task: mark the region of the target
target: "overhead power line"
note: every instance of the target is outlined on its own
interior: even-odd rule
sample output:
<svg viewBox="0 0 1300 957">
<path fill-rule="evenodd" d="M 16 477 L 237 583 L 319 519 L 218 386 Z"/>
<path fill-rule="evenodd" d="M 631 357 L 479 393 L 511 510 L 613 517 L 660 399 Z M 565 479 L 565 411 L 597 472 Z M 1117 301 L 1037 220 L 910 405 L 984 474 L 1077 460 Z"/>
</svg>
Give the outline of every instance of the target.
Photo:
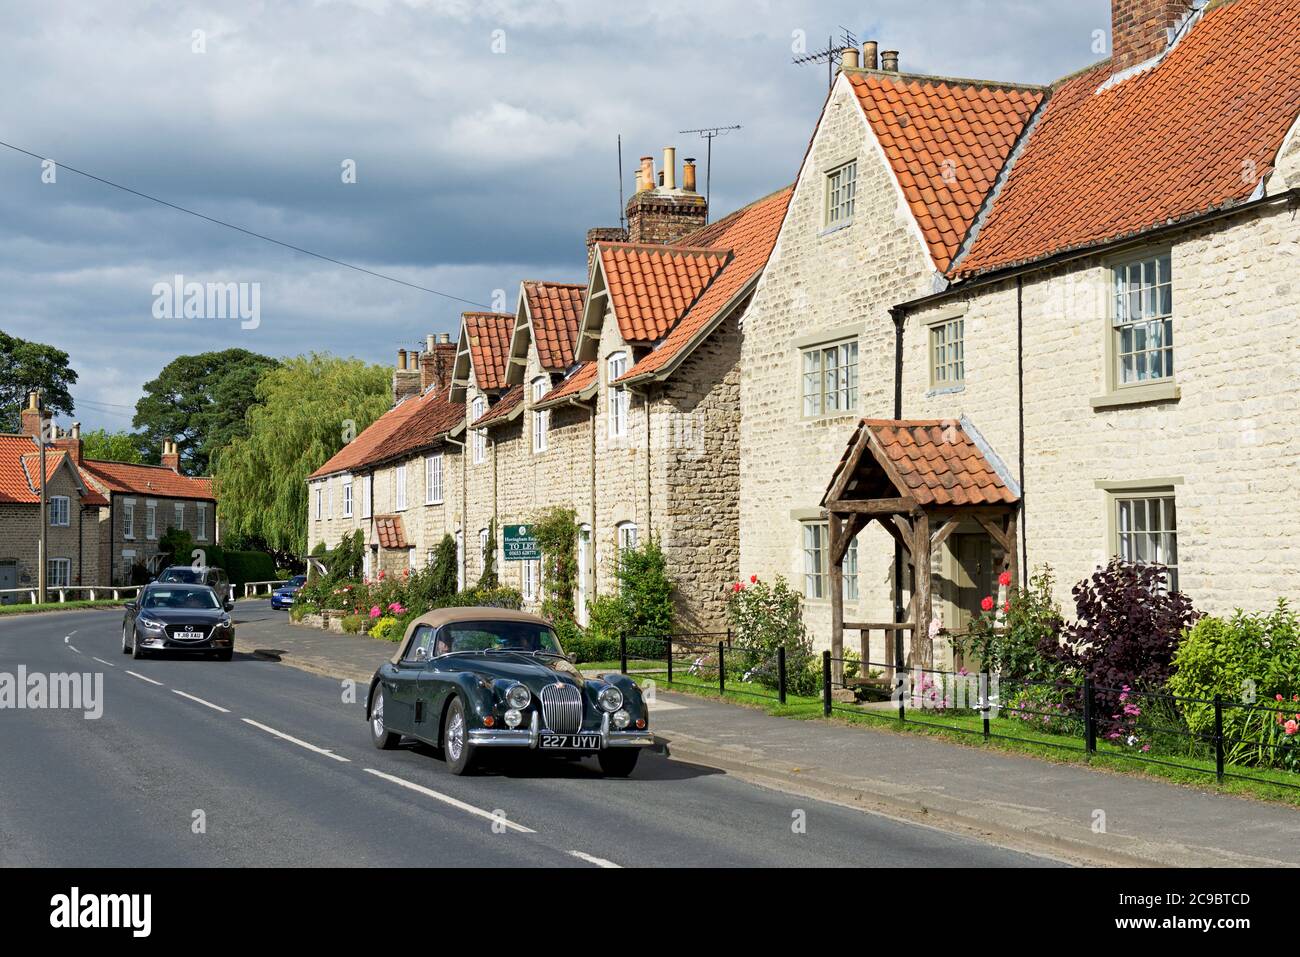
<svg viewBox="0 0 1300 957">
<path fill-rule="evenodd" d="M 414 283 L 310 250 L 179 205 L 55 160 L 58 169 L 68 171 L 108 186 L 171 209 L 305 255 L 394 283 L 468 305 L 486 309 L 491 309 L 486 305 Z M 0 140 L 1 146 L 44 162 L 48 157 Z"/>
</svg>

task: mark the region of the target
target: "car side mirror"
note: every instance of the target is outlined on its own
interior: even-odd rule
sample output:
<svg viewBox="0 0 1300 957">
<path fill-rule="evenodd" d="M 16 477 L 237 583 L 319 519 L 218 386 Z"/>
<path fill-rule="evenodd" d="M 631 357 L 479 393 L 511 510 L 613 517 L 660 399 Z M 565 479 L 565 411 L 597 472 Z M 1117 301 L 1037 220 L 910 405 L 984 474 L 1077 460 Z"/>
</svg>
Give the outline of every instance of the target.
<svg viewBox="0 0 1300 957">
<path fill-rule="evenodd" d="M 235 606 L 234 600 L 228 597 L 223 604 L 224 610 L 228 612 L 233 610 Z"/>
<path fill-rule="evenodd" d="M 428 650 L 423 646 L 416 647 L 415 658 L 420 661 L 424 661 L 428 659 Z"/>
<path fill-rule="evenodd" d="M 137 605 L 135 601 L 130 601 L 125 604 L 125 609 L 133 612 L 137 609 Z"/>
</svg>

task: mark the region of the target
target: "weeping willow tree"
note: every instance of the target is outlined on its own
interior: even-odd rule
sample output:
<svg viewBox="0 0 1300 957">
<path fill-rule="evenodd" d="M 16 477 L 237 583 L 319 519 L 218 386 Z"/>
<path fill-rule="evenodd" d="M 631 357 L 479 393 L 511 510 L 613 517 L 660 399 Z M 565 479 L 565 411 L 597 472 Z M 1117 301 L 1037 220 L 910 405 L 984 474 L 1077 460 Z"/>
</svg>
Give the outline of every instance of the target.
<svg viewBox="0 0 1300 957">
<path fill-rule="evenodd" d="M 213 473 L 223 538 L 259 540 L 272 549 L 297 555 L 305 554 L 308 495 L 305 479 L 390 407 L 390 370 L 358 360 L 314 353 L 289 360 L 264 374 L 256 389 L 257 402 L 248 411 L 248 436 L 235 438 L 217 454 Z"/>
</svg>

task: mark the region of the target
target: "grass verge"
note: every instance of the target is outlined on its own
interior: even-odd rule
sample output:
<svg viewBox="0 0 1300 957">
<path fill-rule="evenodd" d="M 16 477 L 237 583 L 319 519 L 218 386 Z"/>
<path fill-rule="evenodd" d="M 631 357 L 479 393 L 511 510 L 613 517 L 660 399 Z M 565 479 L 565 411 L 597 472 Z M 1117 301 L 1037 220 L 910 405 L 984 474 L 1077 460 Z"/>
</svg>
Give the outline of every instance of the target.
<svg viewBox="0 0 1300 957">
<path fill-rule="evenodd" d="M 1143 755 L 1099 740 L 1095 754 L 1087 755 L 1082 738 L 1037 732 L 1019 718 L 1002 716 L 990 719 L 990 738 L 983 738 L 982 718 L 978 714 L 906 708 L 906 719 L 900 722 L 897 711 L 834 703 L 831 718 L 825 719 L 821 697 L 787 695 L 787 704 L 780 704 L 774 691 L 757 684 L 728 679 L 726 694 L 719 693 L 716 677 L 698 677 L 674 669 L 674 680 L 669 684 L 665 670 L 632 675 L 640 684 L 653 679 L 664 690 L 689 693 L 757 708 L 774 716 L 802 720 L 831 720 L 841 724 L 862 725 L 893 733 L 927 735 L 967 746 L 1025 754 L 1062 763 L 1083 764 L 1092 767 L 1155 778 L 1211 792 L 1239 795 L 1300 807 L 1300 775 L 1285 771 L 1227 766 L 1223 784 L 1216 783 L 1214 761 L 1186 755 Z M 1233 774 L 1248 775 L 1256 780 L 1234 779 Z M 596 665 L 581 665 L 582 669 L 595 670 Z"/>
<path fill-rule="evenodd" d="M 125 599 L 110 600 L 81 600 L 62 602 L 52 602 L 33 604 L 29 603 L 5 605 L 0 605 L 0 616 L 27 614 L 44 612 L 109 607 L 120 607 L 125 604 Z"/>
</svg>

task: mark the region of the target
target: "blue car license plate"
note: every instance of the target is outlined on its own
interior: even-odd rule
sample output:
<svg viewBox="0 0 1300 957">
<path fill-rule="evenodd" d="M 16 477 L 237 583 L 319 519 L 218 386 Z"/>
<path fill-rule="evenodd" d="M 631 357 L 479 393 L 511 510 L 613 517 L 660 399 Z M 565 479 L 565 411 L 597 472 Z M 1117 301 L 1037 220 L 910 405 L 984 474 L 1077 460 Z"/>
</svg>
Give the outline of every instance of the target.
<svg viewBox="0 0 1300 957">
<path fill-rule="evenodd" d="M 593 750 L 598 750 L 600 745 L 600 738 L 598 734 L 541 734 L 538 746 L 543 749 Z"/>
</svg>

